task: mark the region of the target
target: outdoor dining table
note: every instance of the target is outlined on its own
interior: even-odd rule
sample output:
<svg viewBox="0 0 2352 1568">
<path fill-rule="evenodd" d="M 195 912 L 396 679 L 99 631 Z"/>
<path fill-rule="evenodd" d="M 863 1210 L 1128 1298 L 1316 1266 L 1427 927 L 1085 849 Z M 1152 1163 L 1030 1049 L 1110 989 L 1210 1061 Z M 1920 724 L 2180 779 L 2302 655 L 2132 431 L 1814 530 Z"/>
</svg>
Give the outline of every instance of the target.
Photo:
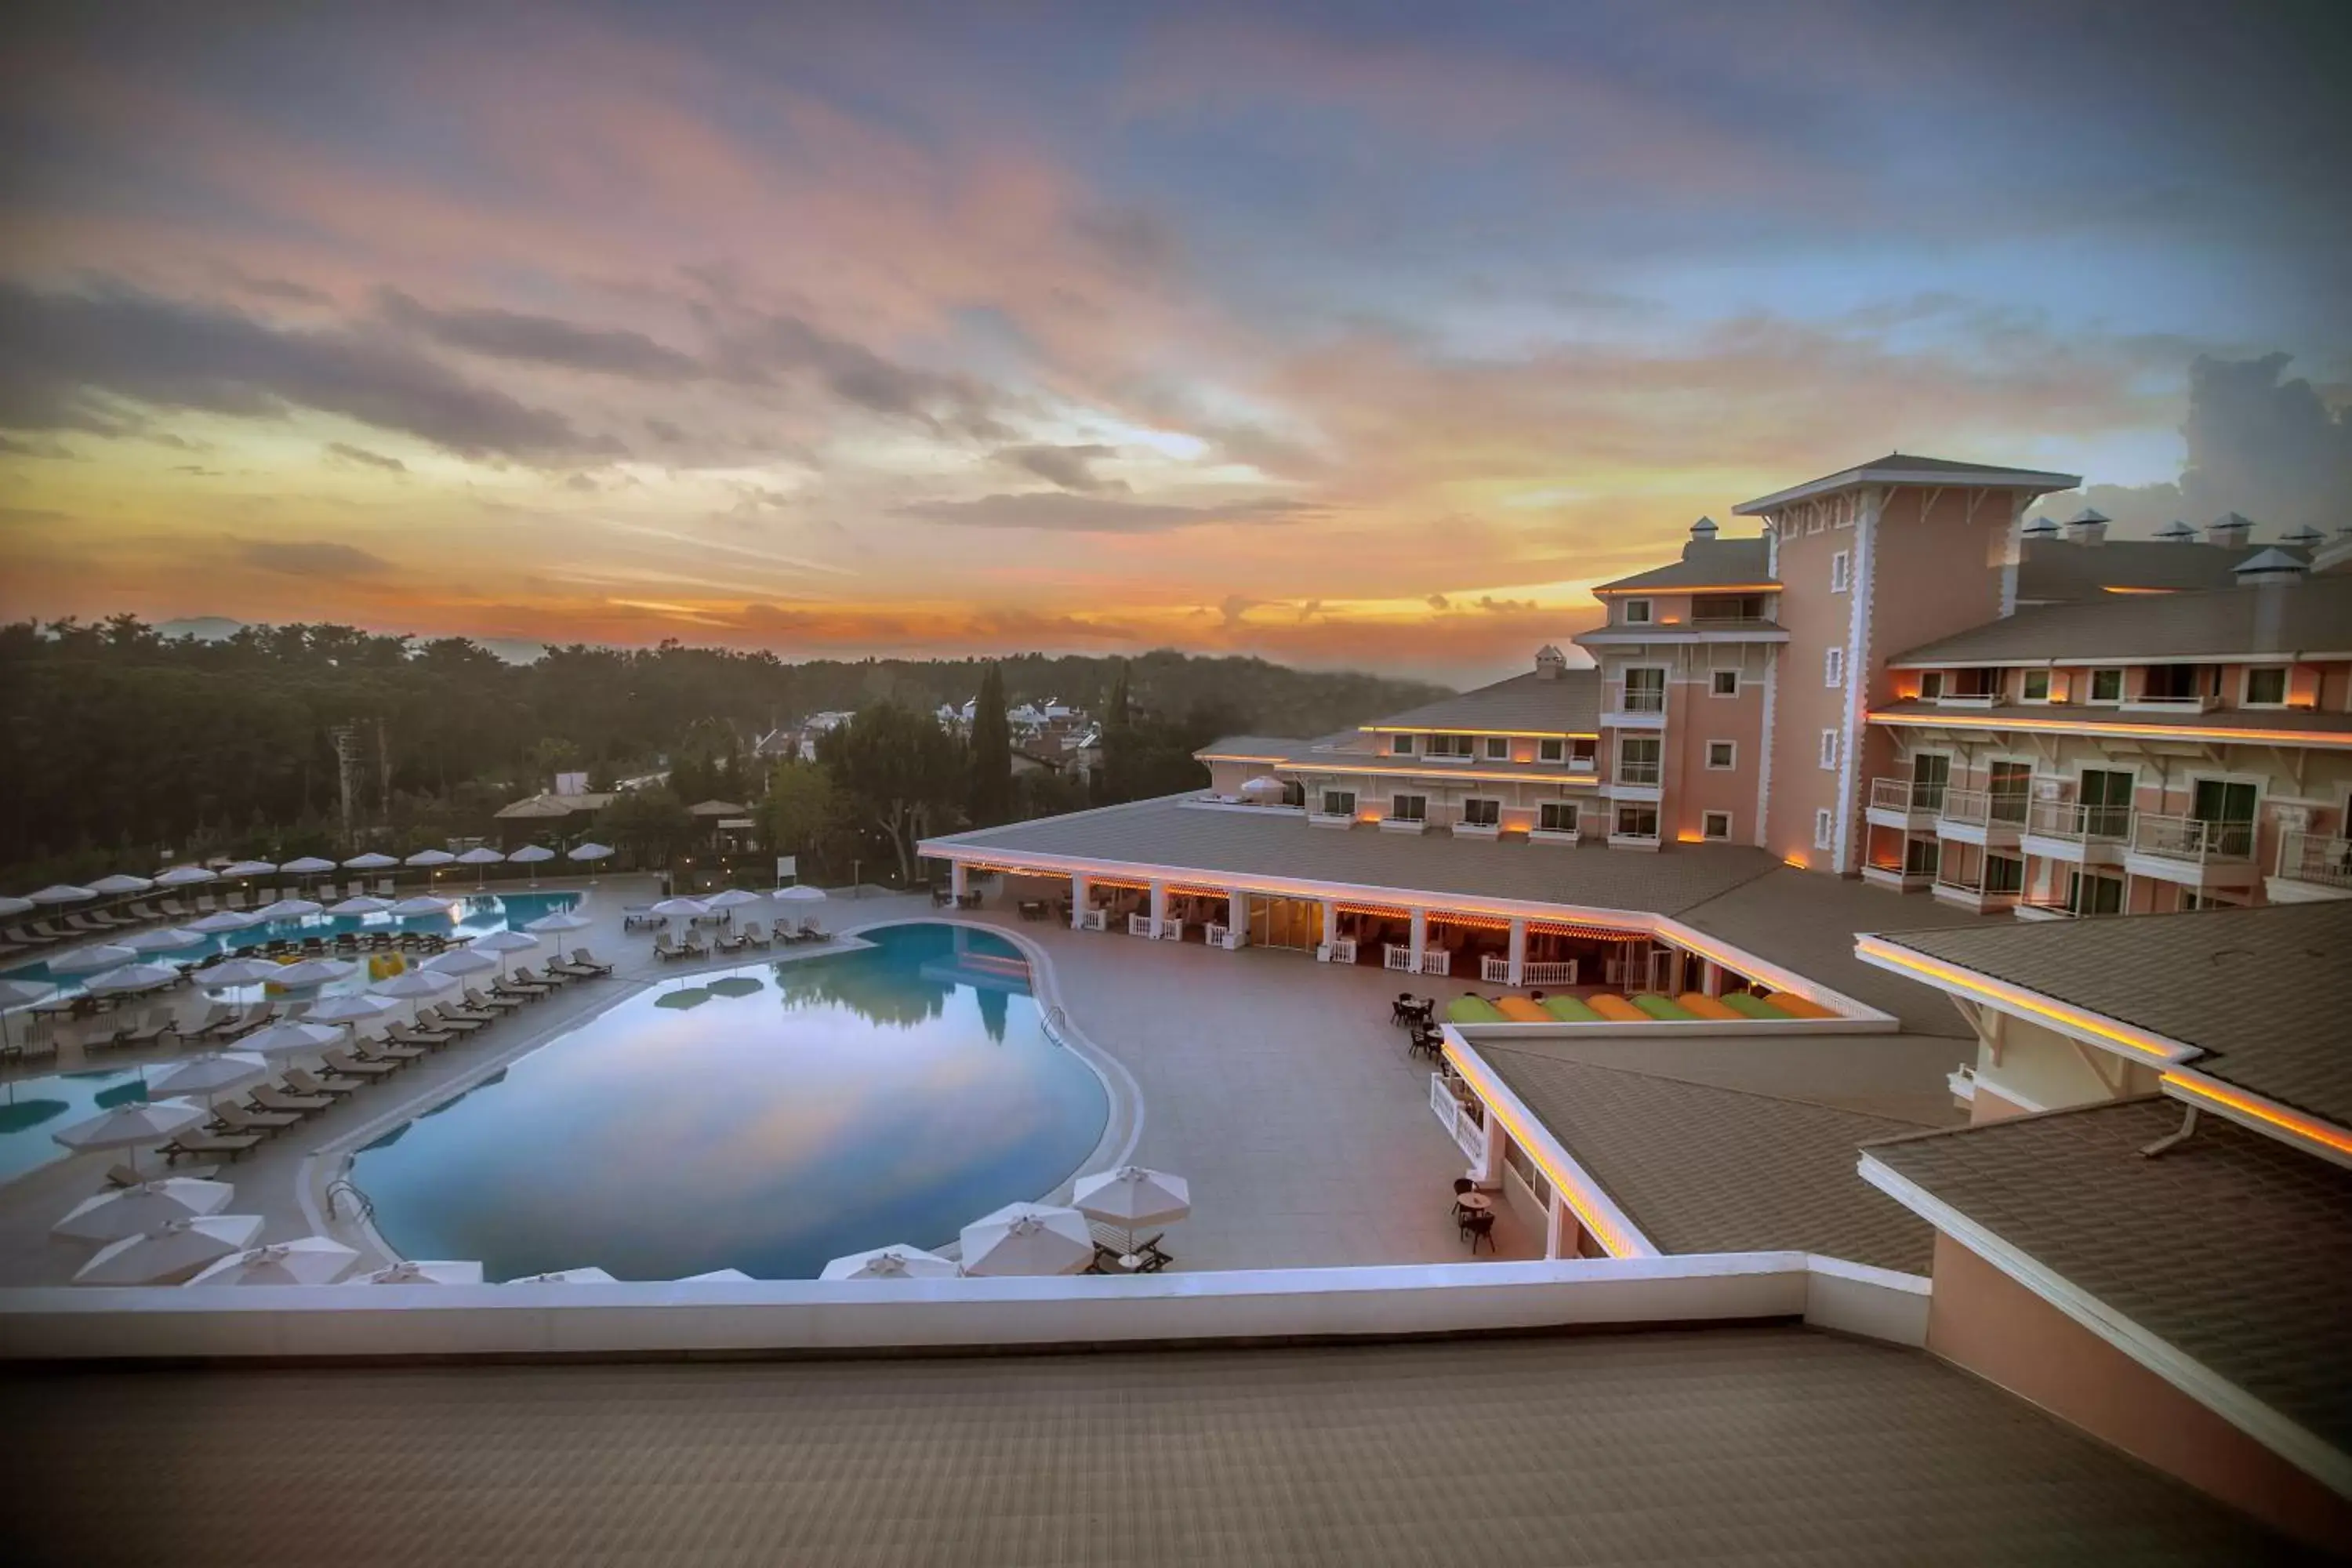
<svg viewBox="0 0 2352 1568">
<path fill-rule="evenodd" d="M 1474 1191 L 1461 1194 L 1456 1200 L 1463 1208 L 1476 1213 L 1491 1212 L 1494 1205 L 1491 1194 Z"/>
</svg>

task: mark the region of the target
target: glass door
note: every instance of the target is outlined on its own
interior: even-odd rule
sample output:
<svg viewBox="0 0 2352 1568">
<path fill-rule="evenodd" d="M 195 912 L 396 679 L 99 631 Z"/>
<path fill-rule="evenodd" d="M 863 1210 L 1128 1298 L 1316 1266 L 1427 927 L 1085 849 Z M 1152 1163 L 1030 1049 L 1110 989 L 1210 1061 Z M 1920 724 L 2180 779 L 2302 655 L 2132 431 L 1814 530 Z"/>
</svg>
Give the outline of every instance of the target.
<svg viewBox="0 0 2352 1568">
<path fill-rule="evenodd" d="M 2081 773 L 2078 797 L 2083 809 L 2084 833 L 2090 837 L 2120 838 L 2126 833 L 2132 804 L 2135 775 L 2127 771 L 2085 769 Z"/>
<path fill-rule="evenodd" d="M 2206 824 L 2209 853 L 2235 857 L 2251 856 L 2258 792 L 2254 784 L 2210 779 L 2198 781 L 2194 788 L 2192 816 Z"/>
<path fill-rule="evenodd" d="M 1990 763 L 1989 789 L 1990 819 L 1997 822 L 2021 824 L 2025 821 L 2032 784 L 2032 765 L 2026 763 L 1996 761 Z"/>
<path fill-rule="evenodd" d="M 1915 754 L 1912 761 L 1912 808 L 1922 810 L 1940 810 L 1948 780 L 1950 759 L 1948 753 L 1939 752 Z"/>
</svg>

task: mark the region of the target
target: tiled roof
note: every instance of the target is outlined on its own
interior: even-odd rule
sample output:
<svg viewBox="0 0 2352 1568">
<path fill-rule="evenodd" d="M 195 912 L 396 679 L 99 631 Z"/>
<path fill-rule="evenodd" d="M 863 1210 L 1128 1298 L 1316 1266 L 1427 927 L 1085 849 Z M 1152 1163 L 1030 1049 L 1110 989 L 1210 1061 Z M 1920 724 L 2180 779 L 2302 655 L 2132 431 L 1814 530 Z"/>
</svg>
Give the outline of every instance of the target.
<svg viewBox="0 0 2352 1568">
<path fill-rule="evenodd" d="M 2081 476 L 1890 453 L 1885 457 L 1741 503 L 1733 509 L 1737 515 L 1755 515 L 1770 511 L 1798 500 L 1865 485 L 1945 484 L 2025 489 L 2039 493 L 2074 489 L 2081 483 Z"/>
<path fill-rule="evenodd" d="M 1671 1254 L 1799 1249 L 1923 1276 L 1929 1272 L 1931 1227 L 1856 1176 L 1854 1150 L 1863 1143 L 1917 1129 L 1915 1122 L 1587 1062 L 1484 1040 L 1474 1048 L 1654 1245 Z"/>
<path fill-rule="evenodd" d="M 2236 587 L 2235 567 L 2261 552 L 2262 548 L 2252 544 L 2229 549 L 2200 541 L 2109 540 L 2094 546 L 2080 545 L 2065 539 L 2022 539 L 2016 595 L 2021 603 L 2096 601 L 2111 587 L 2176 591 L 2221 590 Z M 2295 551 L 2297 558 L 2307 558 L 2307 552 Z"/>
<path fill-rule="evenodd" d="M 1499 1043 L 1505 1048 L 1716 1089 L 1746 1092 L 1863 1113 L 1923 1128 L 1958 1125 L 1967 1120 L 1947 1083 L 1947 1075 L 1968 1054 L 1951 1038 L 1915 1033 L 1858 1034 L 1645 1036 L 1636 1033 L 1511 1037 Z"/>
<path fill-rule="evenodd" d="M 12 1456 L 9 1533 L 22 1563 L 247 1564 L 285 1542 L 285 1557 L 354 1565 L 490 1562 L 528 1568 L 605 1558 L 646 1563 L 1155 1564 L 1479 1563 L 1494 1568 L 1748 1563 L 1866 1565 L 2073 1560 L 2108 1565 L 2271 1561 L 2284 1544 L 2249 1521 L 1928 1355 L 1789 1326 L 1359 1345 L 835 1361 L 54 1373 L 0 1386 L 0 1420 L 25 1436 Z"/>
<path fill-rule="evenodd" d="M 2352 713 L 2299 709 L 2231 709 L 2168 711 L 2074 702 L 2053 705 L 2012 704 L 1981 708 L 1919 700 L 1904 700 L 1872 706 L 1868 713 L 1874 721 L 1899 723 L 1906 720 L 1934 719 L 1940 727 L 1992 730 L 2011 728 L 2098 731 L 2102 727 L 2128 726 L 2136 731 L 2153 728 L 2196 731 L 2221 729 L 2258 731 L 2315 739 L 2352 734 Z"/>
<path fill-rule="evenodd" d="M 498 818 L 508 819 L 559 818 L 577 813 L 600 810 L 614 798 L 612 793 L 600 792 L 588 794 L 562 795 L 543 793 L 511 804 L 494 814 Z"/>
<path fill-rule="evenodd" d="M 1870 1146 L 1865 1153 L 2104 1305 L 2339 1448 L 2352 1447 L 2352 1328 L 2344 1310 L 2344 1282 L 2352 1279 L 2352 1172 L 2209 1114 L 2187 1141 L 2151 1159 L 2139 1151 L 2181 1127 L 2184 1108 L 2168 1100 L 2145 1099 L 2018 1118 Z"/>
<path fill-rule="evenodd" d="M 1684 544 L 1681 559 L 1674 563 L 1597 586 L 1595 593 L 1650 589 L 1662 591 L 1688 590 L 1759 584 L 1769 582 L 1768 542 L 1761 539 L 1692 540 Z"/>
<path fill-rule="evenodd" d="M 1542 734 L 1597 733 L 1601 679 L 1596 668 L 1566 668 L 1550 678 L 1533 670 L 1480 688 L 1372 721 L 1372 726 L 1423 731 L 1466 730 L 1507 731 Z"/>
<path fill-rule="evenodd" d="M 2189 1065 L 2199 1071 L 2343 1127 L 2352 1127 L 2352 1027 L 2347 1009 L 2352 992 L 2352 900 L 2167 914 L 2116 916 L 2061 922 L 2011 922 L 1958 931 L 1890 932 L 1881 940 L 2204 1050 Z"/>
<path fill-rule="evenodd" d="M 1312 744 L 1308 741 L 1298 738 L 1238 734 L 1220 737 L 1196 752 L 1196 756 L 1245 757 L 1252 759 L 1279 759 Z"/>
<path fill-rule="evenodd" d="M 2014 615 L 1897 654 L 1888 662 L 1898 667 L 2010 662 L 2035 664 L 2105 660 L 2126 662 L 2259 654 L 2332 654 L 2340 658 L 2352 651 L 2352 578 L 2316 578 L 2271 588 L 2233 588 L 2204 593 L 2104 595 L 2083 603 L 2023 608 Z"/>
</svg>

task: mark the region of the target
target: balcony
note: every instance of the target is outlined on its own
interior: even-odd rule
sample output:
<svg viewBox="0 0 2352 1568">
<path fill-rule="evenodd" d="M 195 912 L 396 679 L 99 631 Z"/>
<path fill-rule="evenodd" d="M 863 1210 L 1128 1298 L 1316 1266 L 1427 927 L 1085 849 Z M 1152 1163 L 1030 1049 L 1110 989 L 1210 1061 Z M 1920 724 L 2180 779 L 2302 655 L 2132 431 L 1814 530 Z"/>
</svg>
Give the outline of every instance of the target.
<svg viewBox="0 0 2352 1568">
<path fill-rule="evenodd" d="M 2020 902 L 2021 887 L 2001 885 L 1991 875 L 1995 864 L 2013 866 L 2017 863 L 1985 860 L 1972 872 L 1939 870 L 1930 891 L 1935 899 L 1981 913 L 2011 908 Z"/>
<path fill-rule="evenodd" d="M 1872 825 L 1904 830 L 1926 830 L 1931 828 L 1943 801 L 1947 786 L 1941 782 L 1926 782 L 1896 777 L 1882 777 L 1872 780 L 1866 815 Z"/>
<path fill-rule="evenodd" d="M 1425 817 L 1404 817 L 1390 816 L 1381 818 L 1378 825 L 1381 831 L 1387 833 L 1419 835 L 1426 831 L 1427 822 Z"/>
<path fill-rule="evenodd" d="M 1945 789 L 1935 824 L 1937 837 L 1985 847 L 2010 847 L 2018 843 L 2028 816 L 2028 797 L 2021 792 L 1948 787 Z"/>
<path fill-rule="evenodd" d="M 2176 714 L 2193 714 L 2214 710 L 2222 705 L 2219 696 L 2192 694 L 2180 696 L 2142 693 L 2126 699 L 2118 705 L 2123 711 Z"/>
<path fill-rule="evenodd" d="M 2131 875 L 2151 877 L 2198 889 L 2249 887 L 2257 879 L 2253 858 L 2254 824 L 2242 821 L 2210 821 L 2194 816 L 2135 813 L 2125 866 Z"/>
<path fill-rule="evenodd" d="M 2077 865 L 2114 865 L 2122 863 L 2130 831 L 2131 810 L 2127 806 L 2063 802 L 2039 801 L 2031 805 L 2021 846 L 2027 854 Z"/>
<path fill-rule="evenodd" d="M 1663 687 L 1629 686 L 1623 681 L 1614 681 L 1605 685 L 1601 722 L 1605 728 L 1662 729 L 1666 721 L 1666 693 Z"/>
<path fill-rule="evenodd" d="M 1310 826 L 1323 827 L 1349 828 L 1354 826 L 1357 819 L 1355 813 L 1351 810 L 1345 812 L 1332 812 L 1312 811 L 1307 814 L 1307 820 Z"/>
<path fill-rule="evenodd" d="M 2283 836 L 2275 870 L 2266 885 L 2273 902 L 2300 902 L 2352 898 L 2352 839 L 2292 831 Z"/>
</svg>

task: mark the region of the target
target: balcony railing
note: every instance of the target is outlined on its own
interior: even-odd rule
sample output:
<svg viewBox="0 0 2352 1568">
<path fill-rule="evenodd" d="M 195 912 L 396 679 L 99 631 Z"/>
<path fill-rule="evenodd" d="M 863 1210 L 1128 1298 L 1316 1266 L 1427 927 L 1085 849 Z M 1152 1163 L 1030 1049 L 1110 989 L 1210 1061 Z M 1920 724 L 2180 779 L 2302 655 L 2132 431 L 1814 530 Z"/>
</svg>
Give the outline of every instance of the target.
<svg viewBox="0 0 2352 1568">
<path fill-rule="evenodd" d="M 2172 695 L 2142 693 L 2126 699 L 2119 705 L 2123 710 L 2167 713 L 2195 713 L 2213 710 L 2221 706 L 2221 698 L 2208 694 Z"/>
<path fill-rule="evenodd" d="M 2352 889 L 2352 839 L 2295 832 L 2283 836 L 2276 874 L 2283 879 L 2341 889 Z"/>
<path fill-rule="evenodd" d="M 2037 837 L 2073 842 L 2120 841 L 2129 837 L 2131 808 L 2122 805 L 2091 805 L 2069 802 L 2034 802 L 2030 809 L 2026 831 Z"/>
<path fill-rule="evenodd" d="M 1622 681 L 1608 683 L 1607 691 L 1608 710 L 1618 713 L 1663 715 L 1666 709 L 1666 694 L 1663 687 L 1630 686 Z"/>
<path fill-rule="evenodd" d="M 2133 853 L 2195 862 L 2249 858 L 2252 852 L 2254 827 L 2251 822 L 2210 821 L 2189 816 L 2165 816 L 2139 813 L 2133 817 L 2130 848 Z"/>
<path fill-rule="evenodd" d="M 1872 780 L 1870 803 L 1871 808 L 1899 812 L 1935 812 L 1940 808 L 1947 787 L 1945 784 L 1893 777 L 1882 777 Z"/>
<path fill-rule="evenodd" d="M 1968 788 L 1947 788 L 1938 813 L 1940 820 L 1981 827 L 1992 824 L 2023 825 L 2027 818 L 2028 798 L 2023 793 Z"/>
</svg>

